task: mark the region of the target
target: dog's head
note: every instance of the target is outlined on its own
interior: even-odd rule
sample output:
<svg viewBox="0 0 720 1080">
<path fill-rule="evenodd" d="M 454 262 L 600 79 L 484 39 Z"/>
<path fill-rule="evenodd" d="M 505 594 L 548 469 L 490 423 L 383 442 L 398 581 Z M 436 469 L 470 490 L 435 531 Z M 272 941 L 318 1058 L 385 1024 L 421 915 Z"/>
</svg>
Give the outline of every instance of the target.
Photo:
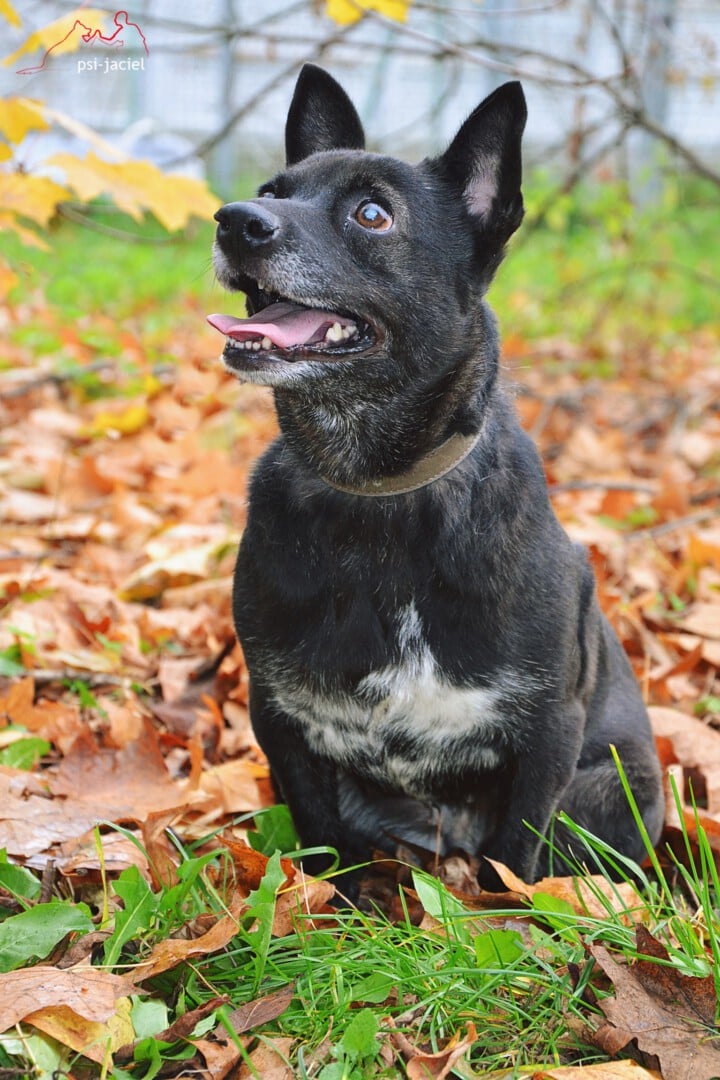
<svg viewBox="0 0 720 1080">
<path fill-rule="evenodd" d="M 208 321 L 226 336 L 224 364 L 244 380 L 281 387 L 324 376 L 341 366 L 361 364 L 378 374 L 389 357 L 403 369 L 417 373 L 443 356 L 453 360 L 477 350 L 487 329 L 478 313 L 481 299 L 502 256 L 504 245 L 523 219 L 520 144 L 527 112 L 520 83 L 508 83 L 492 93 L 467 119 L 444 154 L 415 166 L 364 150 L 364 132 L 354 106 L 340 85 L 322 69 L 307 64 L 300 73 L 286 124 L 286 169 L 260 188 L 258 199 L 225 205 L 215 215 L 218 223 L 214 253 L 215 272 L 224 287 L 246 293 L 250 318 L 214 315 Z"/>
</svg>

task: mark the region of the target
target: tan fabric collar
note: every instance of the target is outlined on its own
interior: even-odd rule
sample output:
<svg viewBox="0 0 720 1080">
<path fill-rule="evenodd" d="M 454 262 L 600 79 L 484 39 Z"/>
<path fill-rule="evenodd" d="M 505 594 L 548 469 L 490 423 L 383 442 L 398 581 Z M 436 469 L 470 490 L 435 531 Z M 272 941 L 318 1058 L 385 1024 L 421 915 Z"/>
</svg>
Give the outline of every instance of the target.
<svg viewBox="0 0 720 1080">
<path fill-rule="evenodd" d="M 471 452 L 477 444 L 480 436 L 480 431 L 471 435 L 454 434 L 439 446 L 420 459 L 410 468 L 402 473 L 393 476 L 369 480 L 357 487 L 339 484 L 323 477 L 324 482 L 336 489 L 348 494 L 370 497 L 380 497 L 404 494 L 414 491 L 429 485 L 445 476 L 459 465 Z"/>
</svg>

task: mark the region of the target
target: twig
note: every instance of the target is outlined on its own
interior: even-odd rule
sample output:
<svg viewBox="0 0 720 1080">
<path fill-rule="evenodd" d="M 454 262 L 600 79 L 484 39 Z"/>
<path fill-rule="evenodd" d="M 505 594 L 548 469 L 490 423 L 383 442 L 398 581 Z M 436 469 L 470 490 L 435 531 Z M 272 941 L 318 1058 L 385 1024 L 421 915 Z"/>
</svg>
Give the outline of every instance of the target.
<svg viewBox="0 0 720 1080">
<path fill-rule="evenodd" d="M 67 382 L 72 382 L 77 378 L 77 374 L 72 372 L 66 373 L 52 372 L 27 380 L 8 390 L 1 390 L 0 395 L 0 400 L 10 400 L 21 397 L 48 384 L 55 384 L 58 388 Z M 113 368 L 113 364 L 105 360 L 99 360 L 83 367 L 83 375 Z"/>
<path fill-rule="evenodd" d="M 602 143 L 590 155 L 585 155 L 565 177 L 562 182 L 548 197 L 531 219 L 525 225 L 521 234 L 520 242 L 525 242 L 535 230 L 541 226 L 554 205 L 561 196 L 569 193 L 582 178 L 599 162 L 615 149 L 621 145 L 627 134 L 628 128 L 627 124 L 623 124 L 610 138 Z"/>
<path fill-rule="evenodd" d="M 271 92 L 298 71 L 306 59 L 317 59 L 327 48 L 344 40 L 350 30 L 354 28 L 355 24 L 345 27 L 329 37 L 318 43 L 312 56 L 294 60 L 268 81 L 238 108 L 216 132 L 204 140 L 195 148 L 171 160 L 165 167 L 175 167 L 194 156 L 203 157 L 225 138 L 240 121 L 247 114 Z"/>
<path fill-rule="evenodd" d="M 145 236 L 133 233 L 93 220 L 88 214 L 80 212 L 68 203 L 60 203 L 57 208 L 58 216 L 72 222 L 77 223 L 90 230 L 117 239 L 133 243 L 157 245 L 170 245 L 177 244 L 183 237 L 164 235 Z"/>
<path fill-rule="evenodd" d="M 56 868 L 54 859 L 48 859 L 43 868 L 41 880 L 41 889 L 38 902 L 43 903 L 48 903 L 52 898 L 56 875 Z"/>
<path fill-rule="evenodd" d="M 130 675 L 120 676 L 108 673 L 96 672 L 81 669 L 63 668 L 61 669 L 27 669 L 27 675 L 32 677 L 36 685 L 44 686 L 56 683 L 79 681 L 85 683 L 92 688 L 106 685 L 109 686 L 124 687 L 135 681 Z"/>
<path fill-rule="evenodd" d="M 621 482 L 595 480 L 591 481 L 572 481 L 548 485 L 550 495 L 569 492 L 596 490 L 637 492 L 651 495 L 656 493 L 656 488 L 650 485 L 634 482 Z"/>
<path fill-rule="evenodd" d="M 653 539 L 663 535 L 695 525 L 700 524 L 715 517 L 720 517 L 720 510 L 716 508 L 708 508 L 704 510 L 653 526 L 633 531 L 624 535 L 624 540 L 633 541 L 647 539 Z"/>
</svg>

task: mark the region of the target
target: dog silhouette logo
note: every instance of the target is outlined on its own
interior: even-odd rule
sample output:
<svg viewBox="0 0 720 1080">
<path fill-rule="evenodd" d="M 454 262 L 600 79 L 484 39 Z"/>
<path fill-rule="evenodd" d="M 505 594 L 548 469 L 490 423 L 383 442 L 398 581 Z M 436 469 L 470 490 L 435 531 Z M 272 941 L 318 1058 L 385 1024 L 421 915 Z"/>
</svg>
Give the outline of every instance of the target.
<svg viewBox="0 0 720 1080">
<path fill-rule="evenodd" d="M 127 11 L 119 10 L 114 13 L 111 32 L 105 33 L 102 26 L 77 18 L 66 34 L 46 49 L 40 63 L 17 71 L 21 75 L 29 75 L 43 71 L 54 52 L 69 43 L 77 48 L 97 46 L 116 49 L 141 47 L 145 54 L 150 55 L 146 38 L 140 26 L 131 20 Z M 139 60 L 111 61 L 106 57 L 104 70 L 135 70 L 144 68 L 143 57 Z M 103 64 L 95 57 L 93 62 L 79 61 L 77 70 L 103 70 Z"/>
</svg>

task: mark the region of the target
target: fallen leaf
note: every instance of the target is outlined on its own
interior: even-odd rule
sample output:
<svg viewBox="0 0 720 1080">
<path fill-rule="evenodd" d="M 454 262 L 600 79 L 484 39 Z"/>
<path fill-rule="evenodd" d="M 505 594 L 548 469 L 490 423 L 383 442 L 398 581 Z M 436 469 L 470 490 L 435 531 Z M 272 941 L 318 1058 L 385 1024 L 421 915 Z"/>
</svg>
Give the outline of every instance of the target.
<svg viewBox="0 0 720 1080">
<path fill-rule="evenodd" d="M 392 1019 L 387 1019 L 391 1030 L 390 1039 L 402 1054 L 406 1061 L 406 1074 L 409 1080 L 444 1080 L 477 1040 L 477 1032 L 473 1023 L 469 1021 L 465 1036 L 461 1037 L 460 1032 L 455 1033 L 443 1050 L 433 1053 L 426 1052 L 416 1047 L 405 1034 L 395 1029 Z"/>
<path fill-rule="evenodd" d="M 656 1071 L 647 1069 L 630 1059 L 612 1062 L 578 1066 L 563 1066 L 524 1073 L 525 1080 L 662 1080 L 661 1074 Z M 483 1074 L 483 1080 L 512 1080 L 516 1075 L 514 1070 L 504 1070 Z"/>
<path fill-rule="evenodd" d="M 266 803 L 257 784 L 258 779 L 266 779 L 269 775 L 269 767 L 260 765 L 246 758 L 238 758 L 204 770 L 199 779 L 199 789 L 211 796 L 223 809 L 224 814 L 231 815 L 261 809 Z"/>
<path fill-rule="evenodd" d="M 601 944 L 589 944 L 588 951 L 613 983 L 615 995 L 600 1000 L 599 1005 L 607 1019 L 594 1035 L 596 1045 L 613 1057 L 634 1041 L 642 1051 L 655 1056 L 659 1061 L 663 1080 L 712 1080 L 720 1075 L 720 1038 L 715 1023 L 717 1001 L 713 977 L 695 978 L 684 975 L 671 967 L 667 950 L 642 925 L 636 927 L 637 950 L 640 955 L 653 957 L 628 964 L 615 957 Z"/>
<path fill-rule="evenodd" d="M 63 1005 L 43 1008 L 26 1016 L 26 1022 L 62 1044 L 102 1065 L 110 1055 L 135 1036 L 131 1018 L 131 1001 L 129 997 L 118 999 L 115 1012 L 104 1022 L 87 1020 L 68 1007 Z"/>
<path fill-rule="evenodd" d="M 96 818 L 142 820 L 148 813 L 185 805 L 189 800 L 189 794 L 185 788 L 170 777 L 153 727 L 147 721 L 140 738 L 119 749 L 100 748 L 91 732 L 87 731 L 77 739 L 60 764 L 56 773 L 49 781 L 50 791 L 56 796 L 65 796 L 78 803 L 91 805 L 96 808 Z"/>
<path fill-rule="evenodd" d="M 720 733 L 697 719 L 677 710 L 663 707 L 653 706 L 648 709 L 654 735 L 670 739 L 676 758 L 686 769 L 699 771 L 705 781 L 707 808 L 710 813 L 716 814 L 720 813 Z"/>
<path fill-rule="evenodd" d="M 303 926 L 303 921 L 306 916 L 323 912 L 335 892 L 335 887 L 330 881 L 314 879 L 305 875 L 302 871 L 298 871 L 297 876 L 292 886 L 283 890 L 278 893 L 273 921 L 272 934 L 277 937 L 287 936 Z"/>
<path fill-rule="evenodd" d="M 155 945 L 147 958 L 137 964 L 135 969 L 137 981 L 145 981 L 193 957 L 206 955 L 221 950 L 238 932 L 238 921 L 244 905 L 241 897 L 235 897 L 229 913 L 220 917 L 210 929 L 196 939 L 174 938 L 164 939 Z"/>
<path fill-rule="evenodd" d="M 268 862 L 268 857 L 250 847 L 247 843 L 236 839 L 228 833 L 223 833 L 218 835 L 218 840 L 231 856 L 233 863 L 237 885 L 244 891 L 250 892 L 258 889 L 265 875 Z M 286 879 L 283 887 L 286 887 L 294 881 L 298 872 L 290 858 L 283 858 L 280 863 Z"/>
<path fill-rule="evenodd" d="M 0 769 L 0 847 L 5 848 L 9 854 L 28 858 L 49 850 L 65 841 L 82 836 L 94 827 L 99 817 L 98 812 L 86 804 L 67 800 L 54 800 L 34 794 L 25 795 L 24 786 L 16 783 L 17 778 L 7 775 Z"/>
<path fill-rule="evenodd" d="M 284 1013 L 289 1006 L 294 996 L 294 984 L 291 983 L 272 993 L 242 1005 L 228 1014 L 227 1021 L 237 1034 L 241 1034 L 259 1027 L 266 1025 Z M 214 1033 L 218 1039 L 227 1034 L 224 1024 L 218 1024 Z"/>
<path fill-rule="evenodd" d="M 264 1039 L 241 1065 L 234 1075 L 233 1080 L 255 1080 L 259 1076 L 265 1080 L 290 1080 L 297 1075 L 295 1071 L 288 1063 L 289 1054 L 295 1040 L 288 1037 L 275 1037 L 271 1039 Z"/>
<path fill-rule="evenodd" d="M 607 917 L 608 909 L 621 913 L 628 910 L 643 909 L 643 904 L 636 889 L 629 882 L 615 883 L 608 882 L 602 875 L 590 875 L 586 878 L 560 877 L 544 878 L 533 884 L 526 884 L 504 865 L 493 860 L 488 860 L 492 865 L 507 888 L 530 900 L 539 892 L 567 902 L 577 914 L 598 918 Z M 605 899 L 600 900 L 598 893 Z"/>
<path fill-rule="evenodd" d="M 687 610 L 679 619 L 675 620 L 675 625 L 685 631 L 715 640 L 720 639 L 720 604 L 714 603 L 697 603 Z"/>
<path fill-rule="evenodd" d="M 40 1009 L 65 1006 L 78 1016 L 93 1022 L 106 1023 L 115 1014 L 118 1000 L 136 991 L 134 976 L 119 976 L 87 965 L 63 970 L 47 965 L 36 966 L 0 975 L 0 1032 L 6 1031 Z"/>
</svg>

